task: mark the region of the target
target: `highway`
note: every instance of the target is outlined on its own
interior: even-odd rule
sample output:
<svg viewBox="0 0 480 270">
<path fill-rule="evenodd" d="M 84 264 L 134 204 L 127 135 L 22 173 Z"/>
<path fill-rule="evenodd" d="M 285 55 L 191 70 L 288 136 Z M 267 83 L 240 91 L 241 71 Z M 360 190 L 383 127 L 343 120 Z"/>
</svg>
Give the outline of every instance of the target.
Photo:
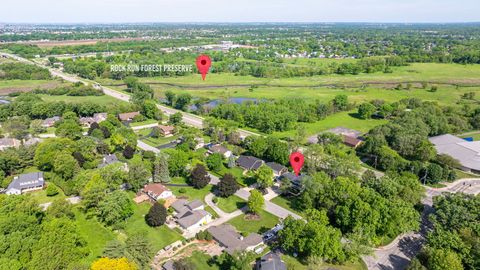
<svg viewBox="0 0 480 270">
<path fill-rule="evenodd" d="M 11 58 L 24 63 L 32 64 L 48 69 L 52 75 L 52 76 L 61 78 L 67 81 L 75 83 L 76 82 L 81 82 L 85 84 L 96 84 L 97 82 L 84 79 L 78 77 L 61 71 L 24 58 L 13 54 L 1 52 L 0 55 L 4 55 Z M 193 114 L 188 113 L 168 107 L 163 105 L 157 104 L 157 106 L 162 112 L 168 116 L 180 112 L 183 116 L 183 122 L 188 125 L 198 128 L 203 128 L 203 124 L 204 118 Z M 130 98 L 131 97 L 127 94 L 104 86 L 100 86 L 105 94 L 117 99 L 124 101 L 129 102 Z M 239 129 L 238 131 L 241 137 L 246 137 L 251 135 L 258 136 L 260 135 L 250 131 Z"/>
</svg>

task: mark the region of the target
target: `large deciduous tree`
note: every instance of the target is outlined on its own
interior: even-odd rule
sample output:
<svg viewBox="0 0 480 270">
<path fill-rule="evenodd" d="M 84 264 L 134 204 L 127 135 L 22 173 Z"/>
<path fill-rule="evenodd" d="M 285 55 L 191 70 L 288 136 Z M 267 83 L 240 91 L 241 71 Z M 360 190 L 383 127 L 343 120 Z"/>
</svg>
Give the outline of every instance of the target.
<svg viewBox="0 0 480 270">
<path fill-rule="evenodd" d="M 240 188 L 235 177 L 231 174 L 227 173 L 221 178 L 219 183 L 217 185 L 217 191 L 219 196 L 224 197 L 228 197 L 232 195 Z"/>
<path fill-rule="evenodd" d="M 262 193 L 257 190 L 254 189 L 250 191 L 250 195 L 248 199 L 248 207 L 250 212 L 254 214 L 258 214 L 261 211 L 265 204 L 265 200 L 262 194 Z"/>
<path fill-rule="evenodd" d="M 195 188 L 199 189 L 203 188 L 209 184 L 210 180 L 211 180 L 205 167 L 201 164 L 197 164 L 191 172 L 191 183 Z"/>
</svg>

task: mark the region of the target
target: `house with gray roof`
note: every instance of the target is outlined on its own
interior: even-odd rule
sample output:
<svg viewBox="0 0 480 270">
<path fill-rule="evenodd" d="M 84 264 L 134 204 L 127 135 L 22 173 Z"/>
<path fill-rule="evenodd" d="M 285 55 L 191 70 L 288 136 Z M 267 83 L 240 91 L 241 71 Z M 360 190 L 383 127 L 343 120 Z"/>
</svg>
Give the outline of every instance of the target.
<svg viewBox="0 0 480 270">
<path fill-rule="evenodd" d="M 241 155 L 236 161 L 237 165 L 242 168 L 246 170 L 250 170 L 252 171 L 256 170 L 264 164 L 264 161 L 255 157 L 251 156 L 245 156 Z"/>
<path fill-rule="evenodd" d="M 184 199 L 179 199 L 172 203 L 171 206 L 175 212 L 174 218 L 175 217 L 178 224 L 185 230 L 191 230 L 198 229 L 212 221 L 212 215 L 208 212 L 204 210 L 204 204 L 199 200 L 195 200 L 191 202 Z"/>
<path fill-rule="evenodd" d="M 324 133 L 331 133 L 337 135 L 341 137 L 344 144 L 351 147 L 355 148 L 357 147 L 363 142 L 364 138 L 362 137 L 363 133 L 359 131 L 352 129 L 343 127 L 339 126 L 341 127 L 336 127 L 322 132 L 314 135 L 308 138 L 308 143 L 313 144 L 317 144 L 318 142 L 318 135 Z"/>
<path fill-rule="evenodd" d="M 255 269 L 258 270 L 287 270 L 286 264 L 282 261 L 281 257 L 278 254 L 271 252 L 261 257 L 261 258 L 256 264 Z"/>
<path fill-rule="evenodd" d="M 244 237 L 238 233 L 232 225 L 228 224 L 223 224 L 218 226 L 208 228 L 207 230 L 212 236 L 214 240 L 218 242 L 220 246 L 224 247 L 227 253 L 232 254 L 237 251 L 253 251 L 259 246 L 263 244 L 263 239 L 261 235 L 255 233 L 251 233 L 246 237 Z"/>
<path fill-rule="evenodd" d="M 58 116 L 54 116 L 54 117 L 47 118 L 43 120 L 42 124 L 43 125 L 41 126 L 46 128 L 54 126 L 56 122 L 60 121 L 61 119 L 62 118 Z"/>
<path fill-rule="evenodd" d="M 115 154 L 108 154 L 103 156 L 102 163 L 101 162 L 98 166 L 98 168 L 102 168 L 115 163 L 121 163 Z M 127 164 L 124 164 L 124 169 L 127 170 Z"/>
<path fill-rule="evenodd" d="M 450 134 L 441 135 L 429 138 L 429 141 L 434 145 L 436 149 L 438 154 L 445 154 L 459 161 L 461 165 L 460 169 L 464 171 L 480 174 L 480 141 L 476 141 L 470 142 L 463 139 Z"/>
<path fill-rule="evenodd" d="M 288 168 L 280 164 L 273 162 L 269 162 L 265 164 L 271 168 L 273 172 L 275 177 L 278 177 L 288 172 Z"/>
<path fill-rule="evenodd" d="M 0 138 L 0 151 L 2 151 L 8 148 L 15 148 L 20 147 L 21 143 L 21 141 L 14 138 Z"/>
<path fill-rule="evenodd" d="M 31 191 L 40 190 L 44 188 L 45 182 L 43 176 L 43 172 L 34 172 L 15 176 L 13 180 L 9 185 L 5 193 L 8 195 L 19 195 Z"/>
</svg>

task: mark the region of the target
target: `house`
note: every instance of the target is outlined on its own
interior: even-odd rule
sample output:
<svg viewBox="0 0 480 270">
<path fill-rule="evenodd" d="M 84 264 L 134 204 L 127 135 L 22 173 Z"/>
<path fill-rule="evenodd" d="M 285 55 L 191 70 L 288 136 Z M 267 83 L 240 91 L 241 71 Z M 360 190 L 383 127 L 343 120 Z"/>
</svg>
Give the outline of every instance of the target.
<svg viewBox="0 0 480 270">
<path fill-rule="evenodd" d="M 138 116 L 139 114 L 140 116 L 140 112 L 137 111 L 137 112 L 122 113 L 118 115 L 119 120 L 123 122 L 124 121 L 129 122 L 127 121 L 132 121 L 134 117 Z"/>
<path fill-rule="evenodd" d="M 226 158 L 230 158 L 233 154 L 232 151 L 231 151 L 225 147 L 219 144 L 209 144 L 208 146 L 207 144 L 208 153 L 211 154 L 218 153 L 222 155 Z"/>
<path fill-rule="evenodd" d="M 205 142 L 204 138 L 200 137 L 196 138 L 195 137 L 196 147 L 195 145 L 195 150 L 197 150 L 204 147 L 205 146 Z"/>
<path fill-rule="evenodd" d="M 170 126 L 159 125 L 158 127 L 159 129 L 161 134 L 166 137 L 171 136 L 174 134 L 175 128 L 176 127 Z"/>
<path fill-rule="evenodd" d="M 275 177 L 278 177 L 288 172 L 288 169 L 284 166 L 280 164 L 273 162 L 269 162 L 265 164 L 272 169 Z"/>
<path fill-rule="evenodd" d="M 175 270 L 174 263 L 172 260 L 169 260 L 162 265 L 162 270 Z"/>
<path fill-rule="evenodd" d="M 359 146 L 363 141 L 362 135 L 363 133 L 359 131 L 343 127 L 338 127 L 330 129 L 329 129 L 321 133 L 331 133 L 342 137 L 343 139 L 343 143 L 348 146 L 355 148 Z M 318 134 L 308 137 L 308 141 L 310 144 L 314 144 L 318 143 Z"/>
<path fill-rule="evenodd" d="M 54 117 L 44 119 L 41 126 L 46 128 L 51 127 L 53 127 L 54 126 L 56 122 L 60 121 L 62 119 L 58 116 L 54 116 Z"/>
<path fill-rule="evenodd" d="M 257 270 L 287 270 L 286 264 L 282 261 L 281 257 L 276 253 L 272 252 L 270 252 L 265 255 L 259 260 L 257 262 L 255 268 Z"/>
<path fill-rule="evenodd" d="M 19 195 L 29 191 L 40 190 L 44 188 L 45 182 L 43 176 L 43 172 L 35 172 L 20 175 L 19 176 L 15 176 L 13 180 L 9 185 L 5 193 L 9 195 Z"/>
<path fill-rule="evenodd" d="M 480 141 L 475 141 L 471 142 L 455 136 L 450 134 L 441 135 L 429 138 L 429 141 L 434 145 L 436 149 L 438 154 L 445 154 L 459 161 L 461 165 L 460 169 L 464 171 L 473 173 L 480 174 Z"/>
<path fill-rule="evenodd" d="M 228 224 L 224 224 L 217 226 L 208 228 L 207 230 L 212 236 L 214 240 L 218 242 L 220 246 L 225 247 L 225 251 L 230 254 L 232 254 L 237 251 L 253 251 L 259 246 L 263 244 L 263 240 L 261 235 L 255 233 L 251 233 L 246 237 L 244 237 L 238 233 L 232 225 Z"/>
<path fill-rule="evenodd" d="M 246 170 L 256 170 L 264 164 L 264 161 L 255 157 L 251 156 L 245 156 L 241 155 L 236 161 L 237 165 L 242 168 Z"/>
<path fill-rule="evenodd" d="M 42 139 L 38 138 L 29 138 L 28 140 L 24 140 L 23 144 L 25 145 L 23 146 L 29 146 L 34 145 L 38 143 L 42 142 Z"/>
<path fill-rule="evenodd" d="M 86 127 L 90 127 L 92 123 L 100 123 L 106 120 L 107 118 L 107 113 L 96 113 L 92 116 L 94 117 L 81 117 L 79 120 L 79 121 L 82 125 Z"/>
<path fill-rule="evenodd" d="M 141 192 L 149 196 L 152 200 L 157 201 L 161 199 L 165 200 L 173 196 L 173 193 L 168 188 L 161 184 L 157 183 L 154 183 L 145 185 Z"/>
<path fill-rule="evenodd" d="M 287 192 L 293 195 L 298 195 L 303 192 L 304 188 L 305 189 L 303 181 L 305 176 L 303 175 L 296 176 L 294 173 L 288 172 L 279 177 L 278 180 L 281 182 L 279 183 L 288 184 L 290 187 Z"/>
<path fill-rule="evenodd" d="M 109 165 L 119 162 L 120 162 L 115 154 L 107 154 L 109 155 L 104 155 L 102 161 L 103 162 L 98 165 L 98 168 L 102 168 Z"/>
<path fill-rule="evenodd" d="M 18 147 L 21 145 L 21 141 L 14 138 L 1 138 L 0 141 L 0 151 L 2 151 L 8 148 Z"/>
<path fill-rule="evenodd" d="M 198 229 L 212 221 L 212 215 L 204 210 L 204 204 L 200 200 L 196 200 L 189 202 L 183 199 L 179 199 L 172 203 L 171 206 L 175 211 L 175 217 L 177 222 L 183 229 L 187 230 L 191 230 Z"/>
</svg>

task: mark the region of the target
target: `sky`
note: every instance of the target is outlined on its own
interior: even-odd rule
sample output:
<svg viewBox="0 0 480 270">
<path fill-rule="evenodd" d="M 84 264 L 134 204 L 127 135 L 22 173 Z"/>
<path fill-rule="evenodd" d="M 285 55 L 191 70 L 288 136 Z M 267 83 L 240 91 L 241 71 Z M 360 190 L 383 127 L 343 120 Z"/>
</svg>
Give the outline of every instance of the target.
<svg viewBox="0 0 480 270">
<path fill-rule="evenodd" d="M 105 23 L 138 22 L 401 22 L 480 22 L 480 0 L 234 0 L 133 0 L 2 0 L 0 7 L 0 22 L 19 23 Z"/>
</svg>

